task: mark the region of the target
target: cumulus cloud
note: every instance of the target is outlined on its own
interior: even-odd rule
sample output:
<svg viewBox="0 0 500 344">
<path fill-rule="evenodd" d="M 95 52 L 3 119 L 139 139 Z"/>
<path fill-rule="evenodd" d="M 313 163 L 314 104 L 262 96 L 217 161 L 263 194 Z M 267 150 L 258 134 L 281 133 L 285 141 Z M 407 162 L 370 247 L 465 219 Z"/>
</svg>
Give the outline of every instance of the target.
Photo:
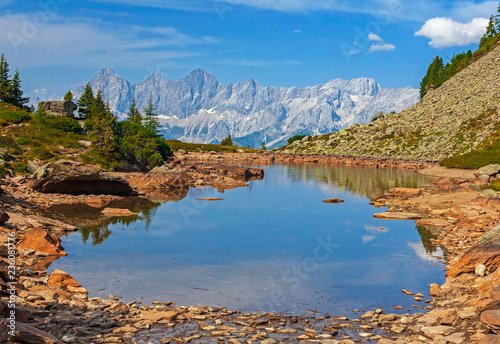
<svg viewBox="0 0 500 344">
<path fill-rule="evenodd" d="M 378 42 L 382 41 L 382 38 L 379 36 L 373 33 L 371 33 L 368 35 L 368 39 L 371 41 L 378 41 Z"/>
<path fill-rule="evenodd" d="M 369 52 L 373 53 L 378 52 L 388 52 L 392 51 L 396 49 L 395 45 L 388 43 L 382 42 L 380 43 L 374 44 L 370 46 Z"/>
<path fill-rule="evenodd" d="M 484 18 L 474 18 L 470 23 L 462 23 L 455 21 L 450 18 L 441 17 L 437 17 L 427 21 L 420 30 L 415 33 L 416 36 L 426 37 L 430 39 L 429 46 L 436 48 L 443 48 L 457 46 L 464 46 L 475 43 L 477 44 L 486 31 L 486 27 L 488 23 L 488 19 Z"/>
</svg>

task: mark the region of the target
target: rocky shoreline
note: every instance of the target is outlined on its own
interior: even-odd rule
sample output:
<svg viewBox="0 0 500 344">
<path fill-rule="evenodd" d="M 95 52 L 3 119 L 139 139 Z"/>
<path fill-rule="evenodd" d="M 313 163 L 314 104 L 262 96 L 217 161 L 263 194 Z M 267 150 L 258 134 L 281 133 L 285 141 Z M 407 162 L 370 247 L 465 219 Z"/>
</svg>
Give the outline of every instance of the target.
<svg viewBox="0 0 500 344">
<path fill-rule="evenodd" d="M 447 282 L 443 285 L 430 285 L 430 299 L 415 291 L 401 291 L 415 299 L 415 306 L 431 311 L 424 314 L 386 314 L 380 309 L 362 312 L 351 318 L 307 313 L 301 316 L 286 316 L 269 313 L 241 313 L 219 308 L 199 307 L 178 307 L 172 303 L 156 302 L 151 305 L 121 302 L 118 297 L 112 295 L 107 299 L 89 298 L 86 290 L 68 274 L 57 270 L 49 275 L 44 270 L 45 266 L 65 253 L 58 235 L 78 228 L 59 221 L 32 214 L 35 210 L 53 205 L 84 203 L 102 209 L 117 201 L 132 197 L 158 197 L 177 200 L 191 187 L 208 185 L 224 189 L 244 186 L 248 180 L 262 178 L 262 172 L 257 169 L 232 167 L 223 163 L 262 165 L 281 162 L 346 164 L 380 167 L 394 167 L 417 170 L 435 166 L 431 163 L 389 160 L 271 154 L 243 154 L 193 153 L 179 155 L 162 170 L 151 171 L 148 175 L 134 174 L 120 174 L 114 175 L 138 190 L 138 196 L 44 194 L 34 190 L 32 178 L 18 177 L 4 181 L 0 198 L 4 213 L 1 217 L 0 235 L 5 244 L 14 232 L 18 267 L 15 289 L 9 285 L 9 251 L 5 245 L 0 248 L 0 272 L 2 291 L 0 331 L 0 342 L 39 343 L 223 343 L 298 343 L 347 344 L 360 342 L 385 344 L 396 343 L 500 343 L 500 268 L 500 231 L 499 227 L 500 199 L 494 194 L 479 191 L 477 183 L 484 183 L 484 176 L 473 181 L 462 181 L 444 177 L 420 189 L 392 189 L 387 194 L 374 196 L 372 205 L 387 208 L 392 215 L 414 213 L 418 215 L 417 225 L 426 227 L 437 235 L 433 242 L 444 250 L 448 262 Z M 16 337 L 9 336 L 11 289 L 15 291 Z M 35 185 L 40 185 L 40 176 Z"/>
</svg>

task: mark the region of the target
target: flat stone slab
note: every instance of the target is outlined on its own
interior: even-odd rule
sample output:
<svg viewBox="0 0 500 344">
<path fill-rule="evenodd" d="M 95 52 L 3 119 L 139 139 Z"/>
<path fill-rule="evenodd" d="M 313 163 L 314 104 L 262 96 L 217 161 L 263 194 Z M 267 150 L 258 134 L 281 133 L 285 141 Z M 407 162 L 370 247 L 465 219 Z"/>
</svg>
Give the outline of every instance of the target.
<svg viewBox="0 0 500 344">
<path fill-rule="evenodd" d="M 335 198 L 330 198 L 332 199 L 327 199 L 323 200 L 324 203 L 333 204 L 334 204 L 344 203 L 344 200 Z"/>
<path fill-rule="evenodd" d="M 422 219 L 422 215 L 415 213 L 392 212 L 386 212 L 384 213 L 377 213 L 372 216 L 376 219 L 397 220 L 417 220 Z"/>
</svg>

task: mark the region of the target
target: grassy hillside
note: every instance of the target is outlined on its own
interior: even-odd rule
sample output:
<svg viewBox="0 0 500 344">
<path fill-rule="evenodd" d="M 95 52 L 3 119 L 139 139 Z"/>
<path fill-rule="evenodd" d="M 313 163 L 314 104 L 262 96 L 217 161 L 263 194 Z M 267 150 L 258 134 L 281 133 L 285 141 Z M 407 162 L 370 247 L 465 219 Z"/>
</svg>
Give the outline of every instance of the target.
<svg viewBox="0 0 500 344">
<path fill-rule="evenodd" d="M 0 158 L 4 162 L 0 166 L 0 175 L 4 176 L 9 170 L 16 173 L 28 173 L 27 165 L 30 160 L 34 160 L 40 162 L 45 162 L 63 158 L 76 159 L 77 155 L 85 151 L 88 148 L 80 140 L 86 140 L 79 123 L 76 120 L 64 117 L 49 116 L 45 116 L 44 121 L 39 121 L 31 114 L 14 106 L 0 102 L 0 123 L 2 134 L 0 137 Z"/>
<path fill-rule="evenodd" d="M 340 132 L 313 138 L 311 142 L 296 141 L 281 150 L 290 153 L 323 154 L 350 156 L 388 158 L 415 160 L 440 161 L 444 159 L 446 165 L 474 168 L 478 165 L 484 165 L 498 160 L 499 143 L 500 75 L 500 47 L 497 43 L 486 55 L 481 50 L 483 57 L 472 63 L 437 89 L 429 93 L 418 103 L 409 109 L 397 114 L 389 115 L 365 125 L 355 125 L 348 129 Z"/>
</svg>

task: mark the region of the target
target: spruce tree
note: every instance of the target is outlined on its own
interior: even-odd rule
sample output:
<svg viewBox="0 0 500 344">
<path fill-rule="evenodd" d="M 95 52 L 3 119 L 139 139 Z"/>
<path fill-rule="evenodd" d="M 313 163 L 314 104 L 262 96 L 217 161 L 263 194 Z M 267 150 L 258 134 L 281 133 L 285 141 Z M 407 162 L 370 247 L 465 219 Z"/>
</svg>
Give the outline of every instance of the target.
<svg viewBox="0 0 500 344">
<path fill-rule="evenodd" d="M 86 119 L 89 117 L 90 111 L 95 99 L 94 96 L 93 91 L 89 83 L 87 83 L 84 88 L 84 91 L 80 98 L 79 98 L 77 102 L 78 108 L 79 117 L 82 119 Z"/>
<path fill-rule="evenodd" d="M 485 36 L 488 38 L 486 39 L 492 39 L 498 34 L 497 29 L 497 22 L 495 18 L 496 17 L 492 15 L 490 18 L 487 28 Z"/>
<path fill-rule="evenodd" d="M 144 118 L 143 122 L 144 126 L 148 133 L 149 137 L 158 137 L 160 136 L 161 126 L 158 118 L 158 114 L 155 113 L 155 109 L 152 100 L 151 96 L 148 101 L 148 104 L 144 110 Z"/>
<path fill-rule="evenodd" d="M 73 95 L 72 91 L 68 91 L 64 96 L 63 99 L 65 101 L 72 101 L 73 99 Z"/>
<path fill-rule="evenodd" d="M 18 107 L 24 107 L 24 106 L 27 102 L 28 104 L 29 98 L 25 97 L 23 97 L 23 92 L 21 88 L 21 83 L 20 74 L 18 70 L 16 70 L 11 82 L 8 102 Z"/>
<path fill-rule="evenodd" d="M 0 59 L 0 101 L 8 102 L 9 101 L 9 97 L 11 93 L 11 82 L 9 76 L 9 66 L 5 58 L 4 54 L 1 54 Z"/>
<path fill-rule="evenodd" d="M 220 145 L 225 146 L 232 146 L 234 145 L 231 134 L 229 134 L 226 138 L 221 141 Z"/>
<path fill-rule="evenodd" d="M 127 114 L 127 121 L 137 124 L 141 124 L 143 120 L 143 118 L 140 112 L 137 108 L 137 106 L 135 98 L 133 98 L 132 103 Z"/>
<path fill-rule="evenodd" d="M 39 105 L 38 108 L 34 114 L 36 121 L 38 125 L 38 130 L 40 134 L 41 132 L 41 128 L 43 121 L 44 118 L 47 114 L 45 109 Z"/>
</svg>

